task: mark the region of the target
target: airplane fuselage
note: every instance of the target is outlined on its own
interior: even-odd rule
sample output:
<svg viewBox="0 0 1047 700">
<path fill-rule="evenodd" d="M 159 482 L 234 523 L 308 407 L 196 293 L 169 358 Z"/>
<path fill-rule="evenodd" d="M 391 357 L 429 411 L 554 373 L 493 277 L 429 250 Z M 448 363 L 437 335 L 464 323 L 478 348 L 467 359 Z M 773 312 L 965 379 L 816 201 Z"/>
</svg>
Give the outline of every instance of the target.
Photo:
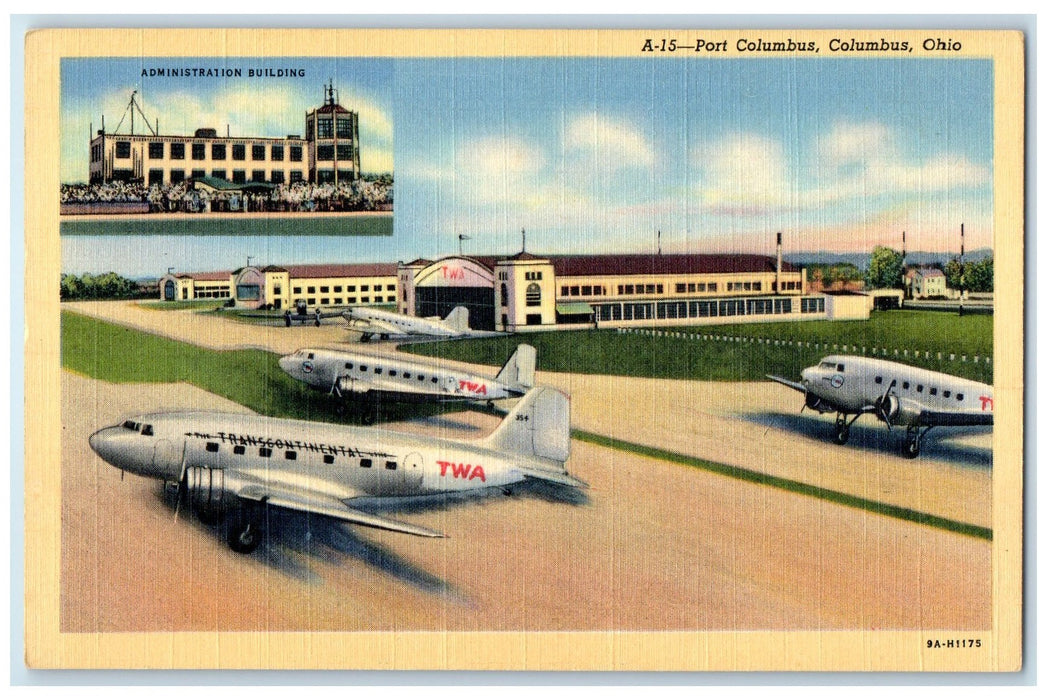
<svg viewBox="0 0 1047 700">
<path fill-rule="evenodd" d="M 389 395 L 401 401 L 446 401 L 496 400 L 523 395 L 523 390 L 503 384 L 492 378 L 468 373 L 434 364 L 361 353 L 319 349 L 303 349 L 280 359 L 280 367 L 292 377 L 315 388 L 340 394 L 372 392 Z"/>
<path fill-rule="evenodd" d="M 220 471 L 224 488 L 234 492 L 242 483 L 302 494 L 318 494 L 340 500 L 360 497 L 419 496 L 505 486 L 525 479 L 519 467 L 546 469 L 561 467 L 537 456 L 507 455 L 479 444 L 429 437 L 422 438 L 382 429 L 347 427 L 239 414 L 194 412 L 143 415 L 91 435 L 91 446 L 105 461 L 124 471 L 169 482 L 179 482 L 186 467 Z"/>
<path fill-rule="evenodd" d="M 372 323 L 377 323 L 390 328 L 388 332 L 376 331 L 375 334 L 386 336 L 394 335 L 393 331 L 398 331 L 402 335 L 416 335 L 440 337 L 452 337 L 463 335 L 463 332 L 450 327 L 441 320 L 416 317 L 374 309 L 360 307 L 348 310 L 343 315 L 351 324 L 358 323 L 365 325 Z"/>
<path fill-rule="evenodd" d="M 810 394 L 823 402 L 822 413 L 831 410 L 846 413 L 858 413 L 867 409 L 887 393 L 898 400 L 898 411 L 908 418 L 915 418 L 921 410 L 937 413 L 983 413 L 991 415 L 993 411 L 993 388 L 988 385 L 946 374 L 879 359 L 848 356 L 827 356 L 818 365 L 806 369 L 801 373 L 802 383 Z M 912 421 L 899 420 L 900 424 L 908 424 Z"/>
</svg>

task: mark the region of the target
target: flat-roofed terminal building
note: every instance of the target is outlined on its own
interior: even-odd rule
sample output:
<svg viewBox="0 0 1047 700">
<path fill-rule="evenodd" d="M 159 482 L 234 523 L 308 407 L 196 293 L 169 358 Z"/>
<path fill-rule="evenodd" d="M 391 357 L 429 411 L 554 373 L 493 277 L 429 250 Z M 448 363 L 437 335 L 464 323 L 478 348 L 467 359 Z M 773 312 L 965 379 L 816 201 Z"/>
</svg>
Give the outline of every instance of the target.
<svg viewBox="0 0 1047 700">
<path fill-rule="evenodd" d="M 168 273 L 159 280 L 159 298 L 164 301 L 183 301 L 209 299 L 232 300 L 234 306 L 248 308 L 292 309 L 300 302 L 312 308 L 363 305 L 394 305 L 397 298 L 397 265 L 393 263 L 336 264 L 247 266 L 230 272 Z"/>
<path fill-rule="evenodd" d="M 360 179 L 359 114 L 337 104 L 332 86 L 325 86 L 325 104 L 307 112 L 305 120 L 305 137 L 295 133 L 282 138 L 244 136 L 220 136 L 215 128 L 197 128 L 192 136 L 158 134 L 151 126 L 149 134 L 107 133 L 103 128 L 90 140 L 89 175 L 90 183 L 106 183 L 114 181 L 142 182 L 147 185 L 170 185 L 193 179 L 208 177 L 240 184 L 251 182 L 278 185 L 286 183 L 307 182 L 318 184 L 349 182 Z M 138 105 L 132 100 L 131 110 Z"/>
</svg>

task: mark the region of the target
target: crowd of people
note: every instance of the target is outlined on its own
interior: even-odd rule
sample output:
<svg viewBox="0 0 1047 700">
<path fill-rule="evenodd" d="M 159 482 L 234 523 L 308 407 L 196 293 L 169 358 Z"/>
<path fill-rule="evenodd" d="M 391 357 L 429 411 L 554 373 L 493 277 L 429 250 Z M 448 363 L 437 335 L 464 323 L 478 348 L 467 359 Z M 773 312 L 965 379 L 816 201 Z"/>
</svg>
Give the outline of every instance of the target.
<svg viewBox="0 0 1047 700">
<path fill-rule="evenodd" d="M 302 181 L 288 184 L 274 185 L 270 188 L 218 189 L 194 186 L 193 181 L 162 185 L 145 185 L 141 183 L 121 182 L 61 185 L 61 204 L 66 205 L 119 206 L 136 203 L 148 206 L 150 212 L 316 212 L 391 211 L 393 202 L 393 181 L 385 177 L 374 180 L 359 180 L 336 185 L 332 183 L 316 184 Z"/>
</svg>

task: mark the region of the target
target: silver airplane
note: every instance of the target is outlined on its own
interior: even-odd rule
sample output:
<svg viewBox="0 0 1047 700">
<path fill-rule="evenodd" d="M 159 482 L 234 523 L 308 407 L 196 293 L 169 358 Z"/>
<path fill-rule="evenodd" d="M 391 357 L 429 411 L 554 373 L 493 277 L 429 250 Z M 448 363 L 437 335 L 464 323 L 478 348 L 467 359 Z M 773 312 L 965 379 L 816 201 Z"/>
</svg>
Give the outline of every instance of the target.
<svg viewBox="0 0 1047 700">
<path fill-rule="evenodd" d="M 366 422 L 373 422 L 379 397 L 402 402 L 446 402 L 479 400 L 490 401 L 521 396 L 534 386 L 536 348 L 522 343 L 494 378 L 472 374 L 426 362 L 347 351 L 309 348 L 301 349 L 279 360 L 280 367 L 293 378 L 339 397 L 364 399 L 359 404 Z"/>
<path fill-rule="evenodd" d="M 921 441 L 930 429 L 937 426 L 993 425 L 993 388 L 988 385 L 946 374 L 879 359 L 841 355 L 825 357 L 818 365 L 802 370 L 800 383 L 767 374 L 770 379 L 805 394 L 805 406 L 822 413 L 836 412 L 834 440 L 838 445 L 848 442 L 850 426 L 863 414 L 872 413 L 890 429 L 895 425 L 905 426 L 907 437 L 904 453 L 909 458 L 916 458 L 920 452 Z"/>
<path fill-rule="evenodd" d="M 390 497 L 403 498 L 497 488 L 507 492 L 510 485 L 529 479 L 580 488 L 588 485 L 568 474 L 564 466 L 570 452 L 569 397 L 553 389 L 540 386 L 527 393 L 488 437 L 470 442 L 370 428 L 360 428 L 251 415 L 210 412 L 183 412 L 140 415 L 90 435 L 90 447 L 106 462 L 122 470 L 179 485 L 190 506 L 205 522 L 216 523 L 226 518 L 229 544 L 236 552 L 252 552 L 261 541 L 265 506 L 324 515 L 354 524 L 425 537 L 443 537 L 443 533 L 362 510 L 356 505 Z"/>
<path fill-rule="evenodd" d="M 428 337 L 465 337 L 476 334 L 469 327 L 469 312 L 465 306 L 456 306 L 444 319 L 434 318 L 422 318 L 366 307 L 354 307 L 342 313 L 352 329 L 362 333 L 361 341 L 365 342 L 375 336 L 383 340 L 395 337 L 423 336 Z"/>
</svg>

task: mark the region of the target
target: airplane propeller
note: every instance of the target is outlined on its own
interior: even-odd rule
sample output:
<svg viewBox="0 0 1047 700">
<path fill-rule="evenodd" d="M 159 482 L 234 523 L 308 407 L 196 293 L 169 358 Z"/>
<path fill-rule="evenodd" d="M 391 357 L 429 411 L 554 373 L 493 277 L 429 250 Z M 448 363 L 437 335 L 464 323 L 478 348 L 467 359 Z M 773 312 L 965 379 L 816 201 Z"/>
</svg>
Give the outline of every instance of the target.
<svg viewBox="0 0 1047 700">
<path fill-rule="evenodd" d="M 179 514 L 181 505 L 184 499 L 188 498 L 187 464 L 183 454 L 183 458 L 176 496 L 175 518 L 177 521 Z"/>
<path fill-rule="evenodd" d="M 890 432 L 892 425 L 888 409 L 890 398 L 890 393 L 897 383 L 897 380 L 892 380 L 890 384 L 882 396 L 876 400 L 875 405 L 876 414 L 886 425 Z"/>
</svg>

